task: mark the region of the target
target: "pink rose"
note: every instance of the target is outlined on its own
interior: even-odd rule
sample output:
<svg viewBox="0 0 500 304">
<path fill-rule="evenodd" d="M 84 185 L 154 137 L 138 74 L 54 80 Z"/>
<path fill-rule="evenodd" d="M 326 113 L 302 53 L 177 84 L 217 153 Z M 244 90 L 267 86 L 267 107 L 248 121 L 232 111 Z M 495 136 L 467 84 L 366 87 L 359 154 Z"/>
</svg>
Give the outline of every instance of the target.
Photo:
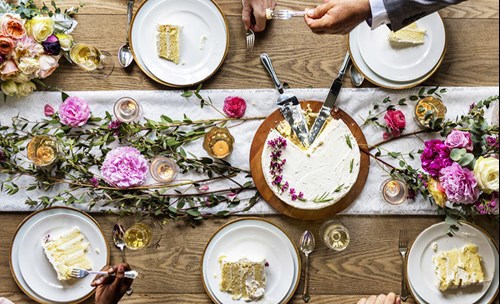
<svg viewBox="0 0 500 304">
<path fill-rule="evenodd" d="M 231 118 L 240 118 L 244 116 L 247 107 L 246 102 L 245 100 L 239 97 L 236 97 L 230 96 L 225 99 L 224 104 L 223 110 L 226 115 Z"/>
<path fill-rule="evenodd" d="M 91 115 L 89 106 L 86 101 L 77 97 L 69 97 L 59 106 L 59 117 L 62 124 L 73 127 L 78 127 L 82 126 L 86 124 Z"/>
<path fill-rule="evenodd" d="M 45 116 L 49 116 L 49 117 L 55 114 L 55 110 L 54 109 L 51 105 L 47 104 L 44 107 L 44 112 Z"/>
<path fill-rule="evenodd" d="M 399 110 L 397 110 L 389 109 L 384 117 L 385 121 L 389 132 L 384 133 L 384 139 L 388 139 L 391 137 L 397 138 L 397 137 L 401 136 L 401 130 L 403 130 L 406 126 L 406 120 L 404 114 Z"/>
<path fill-rule="evenodd" d="M 3 66 L 0 70 L 0 73 L 3 79 L 14 75 L 18 72 L 18 68 L 17 65 L 14 60 L 11 59 L 6 61 L 5 62 Z"/>
<path fill-rule="evenodd" d="M 468 151 L 470 152 L 473 150 L 473 146 L 471 134 L 469 132 L 465 132 L 457 130 L 452 130 L 450 134 L 446 137 L 445 144 L 450 150 L 456 148 L 464 148 Z"/>
<path fill-rule="evenodd" d="M 4 35 L 8 36 L 14 39 L 20 39 L 24 37 L 26 33 L 26 30 L 24 26 L 23 21 L 15 16 L 8 14 L 6 14 L 2 20 L 1 23 L 1 29 Z"/>
<path fill-rule="evenodd" d="M 58 61 L 55 57 L 47 55 L 41 55 L 39 59 L 40 69 L 38 73 L 38 77 L 43 79 L 51 75 L 56 69 L 59 66 Z"/>
<path fill-rule="evenodd" d="M 14 40 L 10 37 L 2 35 L 0 35 L 0 54 L 6 55 L 8 54 L 14 49 L 15 45 Z"/>
</svg>

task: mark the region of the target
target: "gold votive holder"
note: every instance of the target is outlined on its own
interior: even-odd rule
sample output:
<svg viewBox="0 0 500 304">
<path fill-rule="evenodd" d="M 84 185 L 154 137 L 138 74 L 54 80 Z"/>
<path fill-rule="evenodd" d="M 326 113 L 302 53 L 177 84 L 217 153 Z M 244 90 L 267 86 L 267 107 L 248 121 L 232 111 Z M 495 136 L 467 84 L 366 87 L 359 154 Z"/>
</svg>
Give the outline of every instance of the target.
<svg viewBox="0 0 500 304">
<path fill-rule="evenodd" d="M 399 205 L 403 203 L 407 200 L 409 192 L 407 184 L 400 180 L 391 178 L 386 180 L 382 183 L 381 190 L 380 189 L 383 200 L 392 205 Z"/>
<path fill-rule="evenodd" d="M 430 119 L 437 120 L 435 119 L 440 119 L 444 120 L 447 112 L 447 109 L 441 99 L 432 97 L 425 97 L 417 102 L 415 109 L 415 119 L 419 125 L 426 128 L 430 128 Z M 430 116 L 429 118 L 429 114 L 433 114 Z"/>
<path fill-rule="evenodd" d="M 234 137 L 232 136 L 227 128 L 213 127 L 209 132 L 205 134 L 203 145 L 203 147 L 212 158 L 222 159 L 226 157 L 231 154 L 234 148 Z"/>
<path fill-rule="evenodd" d="M 55 163 L 58 158 L 59 150 L 57 141 L 54 137 L 46 135 L 40 135 L 32 138 L 27 147 L 27 156 L 29 160 L 33 162 L 35 166 L 40 167 L 46 167 L 50 166 Z"/>
<path fill-rule="evenodd" d="M 117 119 L 118 120 L 125 123 L 138 122 L 142 117 L 142 105 L 132 98 L 128 97 L 123 97 L 116 101 L 114 107 L 114 113 Z"/>
<path fill-rule="evenodd" d="M 178 172 L 178 168 L 176 163 L 172 159 L 165 157 L 160 156 L 153 159 L 150 166 L 150 173 L 153 178 L 158 182 L 162 183 L 166 183 L 170 182 L 175 179 Z"/>
</svg>

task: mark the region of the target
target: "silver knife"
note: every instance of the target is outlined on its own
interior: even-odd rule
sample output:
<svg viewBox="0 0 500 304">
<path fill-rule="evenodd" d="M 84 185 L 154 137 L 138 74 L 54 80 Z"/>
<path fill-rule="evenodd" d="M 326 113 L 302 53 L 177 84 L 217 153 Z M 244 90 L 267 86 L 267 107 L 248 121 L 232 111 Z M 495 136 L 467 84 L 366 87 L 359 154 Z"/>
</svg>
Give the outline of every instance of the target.
<svg viewBox="0 0 500 304">
<path fill-rule="evenodd" d="M 340 93 L 342 85 L 342 81 L 351 59 L 348 51 L 341 68 L 337 77 L 334 81 L 331 87 L 325 102 L 314 123 L 311 129 L 309 137 L 309 143 L 312 145 L 322 129 L 327 119 L 331 114 L 334 105 Z"/>
<path fill-rule="evenodd" d="M 278 78 L 274 70 L 270 57 L 264 53 L 260 57 L 262 63 L 271 77 L 280 95 L 277 101 L 278 108 L 297 136 L 305 148 L 308 147 L 309 143 L 308 139 L 309 135 L 307 125 L 298 99 L 292 94 L 285 93 L 283 85 Z"/>
</svg>

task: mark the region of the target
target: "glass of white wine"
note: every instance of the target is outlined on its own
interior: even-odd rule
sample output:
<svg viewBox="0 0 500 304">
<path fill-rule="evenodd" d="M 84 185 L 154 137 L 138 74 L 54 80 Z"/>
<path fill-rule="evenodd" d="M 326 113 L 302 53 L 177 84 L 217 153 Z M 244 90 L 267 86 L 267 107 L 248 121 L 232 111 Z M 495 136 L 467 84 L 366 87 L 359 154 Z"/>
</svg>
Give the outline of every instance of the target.
<svg viewBox="0 0 500 304">
<path fill-rule="evenodd" d="M 339 252 L 345 250 L 348 246 L 350 242 L 350 236 L 348 231 L 346 227 L 340 221 L 336 220 L 329 220 L 322 225 L 320 229 L 320 234 L 322 242 L 329 248 Z"/>
<path fill-rule="evenodd" d="M 113 58 L 109 52 L 100 50 L 94 46 L 82 43 L 76 43 L 71 47 L 70 52 L 70 57 L 72 61 L 80 67 L 85 70 L 93 77 L 98 79 L 102 79 L 106 78 L 111 75 L 114 69 L 114 63 Z"/>
<path fill-rule="evenodd" d="M 137 250 L 152 246 L 159 242 L 160 234 L 157 227 L 158 223 L 156 223 L 152 220 L 147 218 L 139 221 L 134 224 L 125 231 L 124 237 L 124 241 L 127 248 L 133 250 Z"/>
</svg>

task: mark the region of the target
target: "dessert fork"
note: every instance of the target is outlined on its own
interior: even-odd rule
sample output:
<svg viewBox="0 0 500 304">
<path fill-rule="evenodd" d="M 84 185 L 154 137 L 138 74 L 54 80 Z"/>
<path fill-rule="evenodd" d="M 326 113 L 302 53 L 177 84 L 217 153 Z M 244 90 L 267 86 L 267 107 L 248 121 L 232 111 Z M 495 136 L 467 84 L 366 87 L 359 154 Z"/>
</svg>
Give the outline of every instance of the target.
<svg viewBox="0 0 500 304">
<path fill-rule="evenodd" d="M 246 50 L 251 52 L 253 49 L 255 42 L 255 33 L 250 29 L 248 29 L 246 33 Z"/>
<path fill-rule="evenodd" d="M 268 19 L 273 19 L 288 20 L 292 18 L 293 17 L 301 17 L 305 16 L 306 12 L 304 11 L 300 11 L 280 10 L 273 10 L 275 11 L 271 11 L 270 15 L 268 15 Z"/>
<path fill-rule="evenodd" d="M 408 299 L 408 295 L 406 277 L 406 255 L 408 250 L 408 246 L 407 231 L 405 230 L 400 230 L 399 239 L 399 252 L 401 256 L 402 260 L 402 273 L 401 294 L 401 299 L 402 301 L 406 301 Z"/>
<path fill-rule="evenodd" d="M 109 273 L 105 271 L 90 271 L 83 269 L 74 268 L 71 272 L 71 277 L 80 279 L 84 278 L 89 275 L 102 275 L 106 276 L 110 274 Z M 130 270 L 132 271 L 125 271 L 125 278 L 133 279 L 137 278 L 138 274 L 136 271 Z M 111 274 L 111 276 L 115 276 L 115 274 Z"/>
</svg>

